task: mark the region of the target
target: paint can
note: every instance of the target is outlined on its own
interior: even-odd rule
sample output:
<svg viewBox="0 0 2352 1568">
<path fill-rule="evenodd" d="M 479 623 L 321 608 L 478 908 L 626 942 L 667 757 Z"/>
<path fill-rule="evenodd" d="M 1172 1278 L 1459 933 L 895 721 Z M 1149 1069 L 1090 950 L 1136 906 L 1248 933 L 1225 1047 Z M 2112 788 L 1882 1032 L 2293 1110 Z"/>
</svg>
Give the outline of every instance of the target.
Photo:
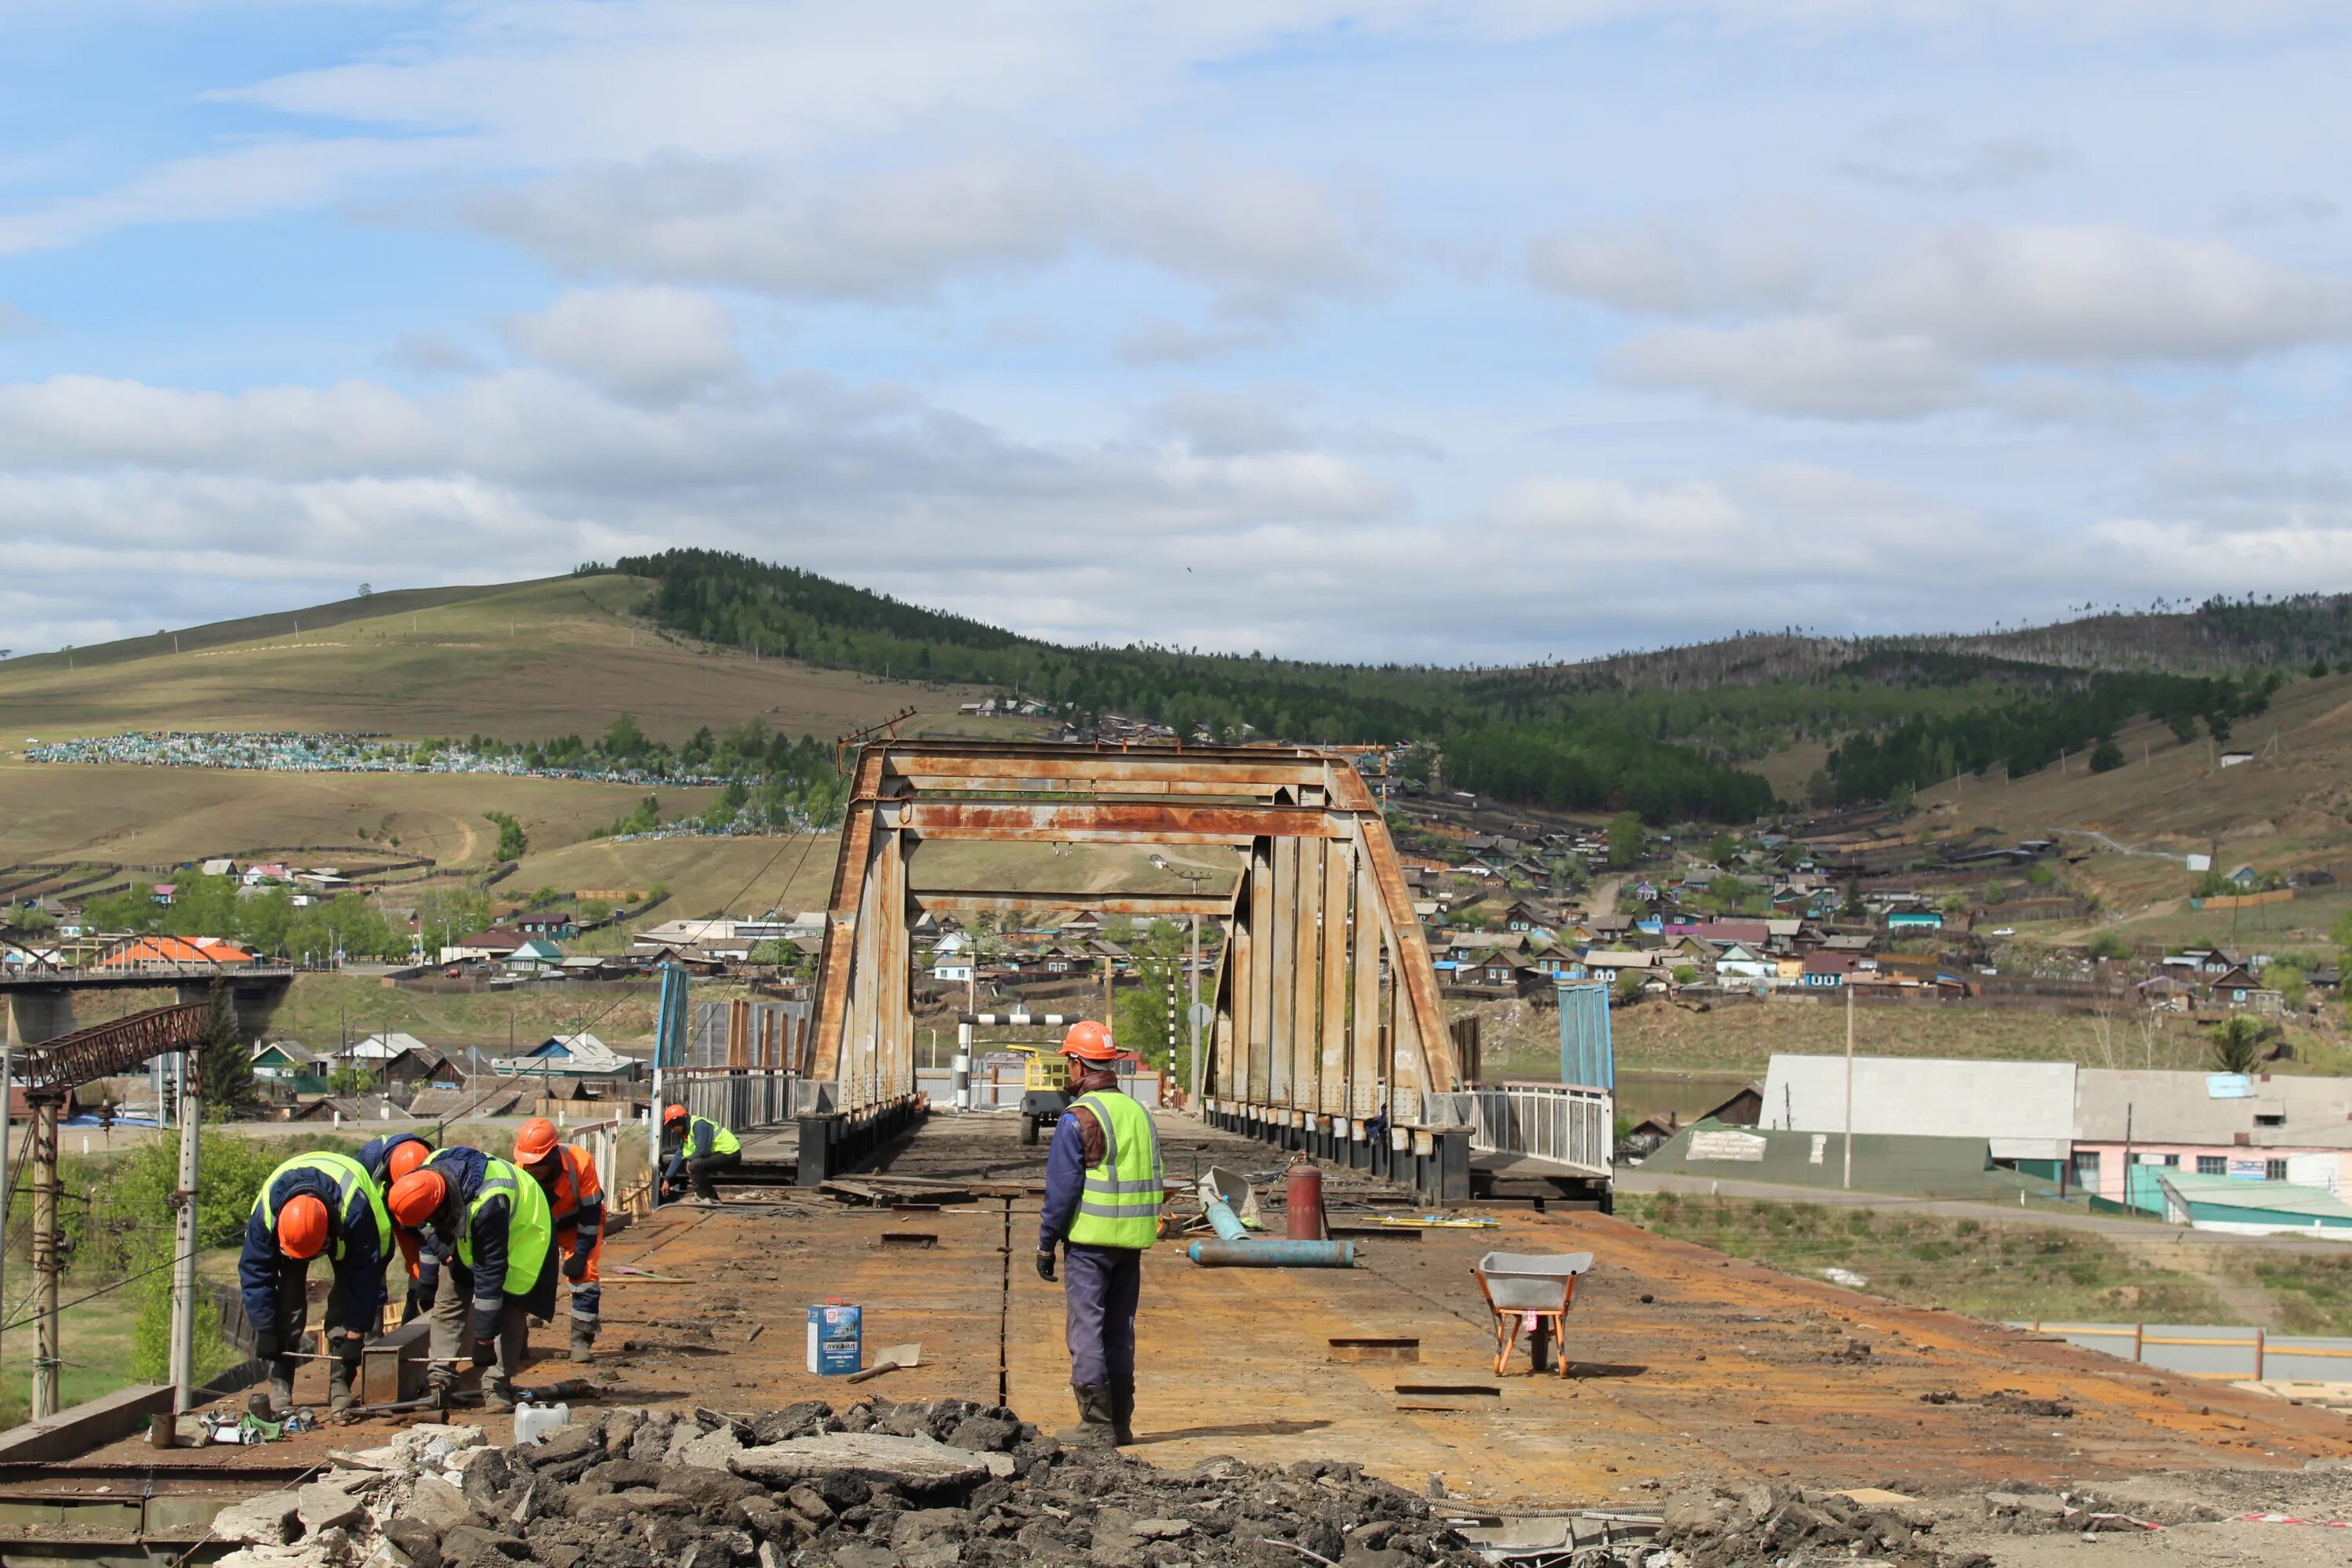
<svg viewBox="0 0 2352 1568">
<path fill-rule="evenodd" d="M 862 1308 L 835 1300 L 808 1307 L 806 1334 L 806 1371 L 818 1375 L 847 1374 L 862 1370 Z"/>
</svg>

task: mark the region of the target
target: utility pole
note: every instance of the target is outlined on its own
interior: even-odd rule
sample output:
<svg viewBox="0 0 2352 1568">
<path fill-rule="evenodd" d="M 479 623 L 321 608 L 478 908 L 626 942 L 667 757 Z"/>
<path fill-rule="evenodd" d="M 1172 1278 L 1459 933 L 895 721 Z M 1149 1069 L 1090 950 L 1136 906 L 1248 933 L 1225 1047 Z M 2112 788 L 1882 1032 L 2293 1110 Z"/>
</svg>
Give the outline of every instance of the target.
<svg viewBox="0 0 2352 1568">
<path fill-rule="evenodd" d="M 30 1403 L 32 1419 L 40 1420 L 59 1410 L 59 1281 L 58 1133 L 58 1095 L 46 1089 L 27 1096 L 32 1121 L 32 1157 L 35 1167 L 33 1261 L 37 1278 L 37 1345 Z"/>
<path fill-rule="evenodd" d="M 1845 1089 L 1843 1189 L 1851 1190 L 1853 1172 L 1853 1083 L 1854 1061 L 1854 994 L 1852 973 L 1844 977 L 1846 1017 Z"/>
<path fill-rule="evenodd" d="M 202 1096 L 201 1060 L 197 1052 L 180 1052 L 180 1139 L 175 1247 L 171 1299 L 170 1377 L 175 1390 L 173 1410 L 184 1415 L 194 1406 L 194 1324 L 196 1301 L 197 1201 Z"/>
</svg>

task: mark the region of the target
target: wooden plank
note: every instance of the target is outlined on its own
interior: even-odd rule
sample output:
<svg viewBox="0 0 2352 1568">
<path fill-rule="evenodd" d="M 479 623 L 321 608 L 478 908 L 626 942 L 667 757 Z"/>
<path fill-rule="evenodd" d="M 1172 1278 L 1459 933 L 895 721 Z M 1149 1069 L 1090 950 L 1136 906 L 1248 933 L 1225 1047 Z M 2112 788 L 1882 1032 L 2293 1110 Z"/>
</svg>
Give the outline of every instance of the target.
<svg viewBox="0 0 2352 1568">
<path fill-rule="evenodd" d="M 1318 1074 L 1319 1109 L 1325 1113 L 1343 1116 L 1349 1113 L 1346 1069 L 1347 963 L 1349 954 L 1348 914 L 1349 888 L 1353 879 L 1355 846 L 1350 842 L 1325 847 L 1325 879 L 1321 909 L 1322 929 L 1318 974 L 1320 982 L 1321 1050 Z"/>
<path fill-rule="evenodd" d="M 1318 1026 L 1320 932 L 1324 883 L 1323 844 L 1318 840 L 1298 841 L 1298 885 L 1292 976 L 1293 1015 L 1291 1105 L 1304 1111 L 1316 1111 L 1319 1100 L 1319 1030 Z"/>
<path fill-rule="evenodd" d="M 1266 1098 L 1271 1015 L 1272 964 L 1269 942 L 1274 926 L 1273 853 L 1271 841 L 1260 841 L 1252 849 L 1251 932 L 1253 942 L 1248 996 L 1249 1088 L 1245 1098 L 1263 1103 Z"/>
<path fill-rule="evenodd" d="M 1268 1063 L 1266 1102 L 1278 1106 L 1289 1104 L 1295 1065 L 1293 1051 L 1295 1004 L 1294 971 L 1298 961 L 1297 942 L 1299 894 L 1299 840 L 1279 837 L 1272 843 L 1273 894 L 1266 939 L 1269 1016 L 1266 1049 Z"/>
<path fill-rule="evenodd" d="M 1355 866 L 1354 921 L 1351 965 L 1354 997 L 1349 1018 L 1349 1114 L 1357 1119 L 1369 1118 L 1378 1111 L 1378 1084 L 1384 1072 L 1381 1064 L 1380 953 L 1381 944 L 1378 892 L 1369 857 L 1361 853 L 1360 841 Z"/>
</svg>

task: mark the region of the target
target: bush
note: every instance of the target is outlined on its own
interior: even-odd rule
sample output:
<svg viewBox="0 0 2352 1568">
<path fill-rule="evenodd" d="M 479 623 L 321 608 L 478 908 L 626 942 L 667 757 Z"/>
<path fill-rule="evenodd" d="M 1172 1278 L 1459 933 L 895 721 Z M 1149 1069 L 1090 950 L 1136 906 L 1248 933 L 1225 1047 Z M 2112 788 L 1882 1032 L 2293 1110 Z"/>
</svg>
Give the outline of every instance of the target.
<svg viewBox="0 0 2352 1568">
<path fill-rule="evenodd" d="M 2118 769 L 2125 764 L 2125 753 L 2113 739 L 2102 740 L 2091 753 L 2090 771 L 2095 773 L 2102 773 Z"/>
</svg>

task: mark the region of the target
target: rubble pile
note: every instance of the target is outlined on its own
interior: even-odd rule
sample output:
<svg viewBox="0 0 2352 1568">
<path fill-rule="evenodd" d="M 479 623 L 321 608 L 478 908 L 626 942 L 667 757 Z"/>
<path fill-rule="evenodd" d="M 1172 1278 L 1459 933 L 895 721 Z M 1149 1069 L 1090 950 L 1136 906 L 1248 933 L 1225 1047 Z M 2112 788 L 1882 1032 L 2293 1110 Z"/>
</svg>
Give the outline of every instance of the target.
<svg viewBox="0 0 2352 1568">
<path fill-rule="evenodd" d="M 867 1402 L 840 1413 L 817 1401 L 753 1416 L 625 1409 L 556 1429 L 536 1446 L 491 1447 L 475 1426 L 418 1426 L 382 1447 L 346 1454 L 323 1479 L 237 1505 L 215 1521 L 215 1537 L 242 1544 L 222 1563 L 238 1568 L 856 1568 L 1084 1564 L 1229 1564 L 1284 1568 L 1320 1562 L 1349 1568 L 1468 1568 L 1481 1560 L 1422 1500 L 1367 1476 L 1355 1464 L 1306 1460 L 1280 1469 L 1217 1458 L 1180 1472 L 1160 1470 L 1114 1450 L 1068 1447 L 1003 1409 L 944 1399 L 927 1403 Z"/>
<path fill-rule="evenodd" d="M 1991 1568 L 1991 1560 L 1979 1552 L 1941 1550 L 1934 1541 L 1935 1515 L 1918 1508 L 1861 1503 L 1841 1494 L 1759 1485 L 1738 1493 L 1686 1492 L 1670 1499 L 1664 1509 L 1664 1527 L 1655 1544 L 1671 1550 L 1675 1568 L 1803 1568 L 1810 1564 L 1885 1564 L 1891 1568 Z"/>
</svg>

